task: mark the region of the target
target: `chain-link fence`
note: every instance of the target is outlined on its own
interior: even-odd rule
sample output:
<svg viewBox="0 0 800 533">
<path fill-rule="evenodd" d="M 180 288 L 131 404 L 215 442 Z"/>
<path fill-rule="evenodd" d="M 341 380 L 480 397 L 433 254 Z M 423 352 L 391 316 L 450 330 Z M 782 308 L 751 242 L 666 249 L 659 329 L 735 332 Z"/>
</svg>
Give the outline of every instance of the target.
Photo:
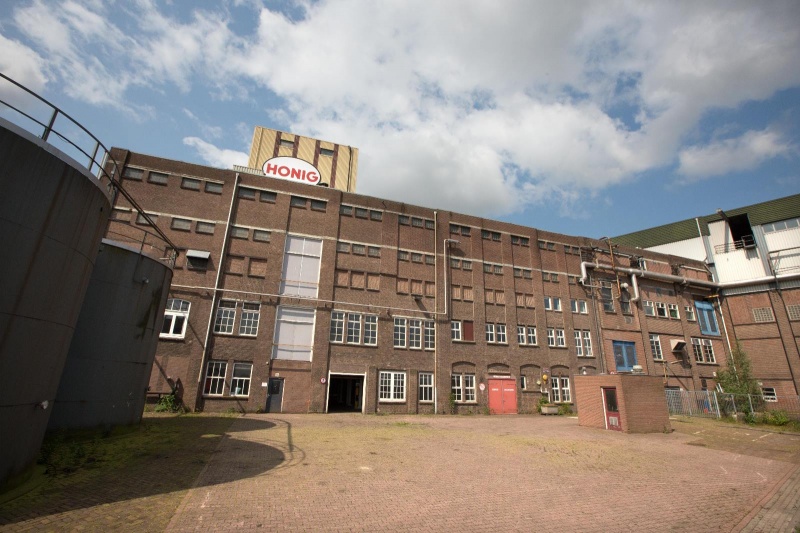
<svg viewBox="0 0 800 533">
<path fill-rule="evenodd" d="M 706 391 L 666 390 L 666 398 L 670 415 L 678 415 L 698 417 L 719 418 L 729 416 L 733 416 L 737 413 L 767 413 L 780 411 L 793 419 L 800 420 L 800 396 L 785 396 L 740 395 Z"/>
</svg>

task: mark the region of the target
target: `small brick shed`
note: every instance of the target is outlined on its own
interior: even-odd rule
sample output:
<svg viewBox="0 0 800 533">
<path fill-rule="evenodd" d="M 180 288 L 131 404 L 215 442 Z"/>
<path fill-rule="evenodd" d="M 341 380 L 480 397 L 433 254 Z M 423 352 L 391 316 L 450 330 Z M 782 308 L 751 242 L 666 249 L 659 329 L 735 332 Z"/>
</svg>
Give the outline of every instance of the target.
<svg viewBox="0 0 800 533">
<path fill-rule="evenodd" d="M 662 377 L 632 374 L 602 374 L 593 376 L 574 376 L 574 383 L 576 406 L 578 411 L 579 425 L 607 429 L 603 389 L 608 388 L 616 389 L 616 393 L 621 431 L 629 433 L 671 432 L 669 415 Z"/>
</svg>

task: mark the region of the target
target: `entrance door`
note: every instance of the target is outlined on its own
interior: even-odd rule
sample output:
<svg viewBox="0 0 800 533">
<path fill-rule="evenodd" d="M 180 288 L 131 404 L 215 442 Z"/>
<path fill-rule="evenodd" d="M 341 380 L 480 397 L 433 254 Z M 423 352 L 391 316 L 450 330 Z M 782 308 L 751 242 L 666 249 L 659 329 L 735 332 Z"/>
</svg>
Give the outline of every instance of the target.
<svg viewBox="0 0 800 533">
<path fill-rule="evenodd" d="M 606 423 L 606 428 L 611 430 L 622 431 L 619 411 L 617 399 L 616 388 L 602 388 L 605 413 Z"/>
<path fill-rule="evenodd" d="M 355 375 L 340 375 L 332 374 L 329 379 L 328 402 L 328 412 L 362 412 L 363 394 L 363 385 L 364 377 Z"/>
<path fill-rule="evenodd" d="M 268 391 L 266 412 L 274 413 L 278 413 L 282 412 L 282 400 L 284 388 L 284 378 L 270 378 L 268 384 Z"/>
<path fill-rule="evenodd" d="M 489 389 L 489 410 L 491 414 L 517 414 L 516 383 L 515 379 L 488 379 Z"/>
</svg>

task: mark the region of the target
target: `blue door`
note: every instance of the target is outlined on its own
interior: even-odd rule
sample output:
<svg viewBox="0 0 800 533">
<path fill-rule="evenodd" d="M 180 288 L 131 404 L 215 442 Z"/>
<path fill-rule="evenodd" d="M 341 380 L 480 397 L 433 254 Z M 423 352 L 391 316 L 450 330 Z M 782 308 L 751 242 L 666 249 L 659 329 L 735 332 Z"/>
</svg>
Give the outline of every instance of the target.
<svg viewBox="0 0 800 533">
<path fill-rule="evenodd" d="M 613 341 L 613 349 L 616 368 L 617 372 L 630 372 L 633 366 L 637 364 L 635 344 L 636 343 L 623 341 Z"/>
</svg>

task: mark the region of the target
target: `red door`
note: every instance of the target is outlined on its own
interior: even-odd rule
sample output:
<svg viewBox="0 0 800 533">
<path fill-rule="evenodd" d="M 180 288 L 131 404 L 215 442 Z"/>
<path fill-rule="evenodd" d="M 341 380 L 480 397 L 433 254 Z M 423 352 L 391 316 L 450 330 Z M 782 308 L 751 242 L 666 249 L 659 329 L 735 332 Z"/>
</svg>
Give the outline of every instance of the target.
<svg viewBox="0 0 800 533">
<path fill-rule="evenodd" d="M 616 392 L 616 388 L 602 388 L 604 407 L 606 422 L 606 428 L 611 430 L 622 431 L 619 411 Z"/>
<path fill-rule="evenodd" d="M 516 380 L 512 379 L 488 379 L 489 393 L 489 410 L 491 414 L 517 414 L 516 384 Z"/>
</svg>

